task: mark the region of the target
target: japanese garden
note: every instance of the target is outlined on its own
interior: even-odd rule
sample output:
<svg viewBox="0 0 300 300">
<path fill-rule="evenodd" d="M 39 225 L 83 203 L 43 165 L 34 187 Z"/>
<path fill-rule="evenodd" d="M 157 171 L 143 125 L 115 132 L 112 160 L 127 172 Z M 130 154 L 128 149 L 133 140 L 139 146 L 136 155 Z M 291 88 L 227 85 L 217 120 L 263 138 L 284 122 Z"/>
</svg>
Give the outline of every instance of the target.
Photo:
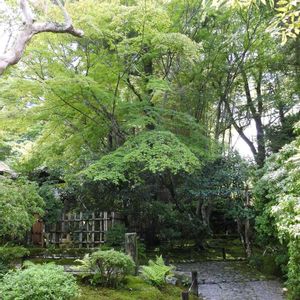
<svg viewBox="0 0 300 300">
<path fill-rule="evenodd" d="M 300 0 L 9 0 L 0 0 L 0 300 L 197 300 L 268 300 L 300 300 Z"/>
</svg>

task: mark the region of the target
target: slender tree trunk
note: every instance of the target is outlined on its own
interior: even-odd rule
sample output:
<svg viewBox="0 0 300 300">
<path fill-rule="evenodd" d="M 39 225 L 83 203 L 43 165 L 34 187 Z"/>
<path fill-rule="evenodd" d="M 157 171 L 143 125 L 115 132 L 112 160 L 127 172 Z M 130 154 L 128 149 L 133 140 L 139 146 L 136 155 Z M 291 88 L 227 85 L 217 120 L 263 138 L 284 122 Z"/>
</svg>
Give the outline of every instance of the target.
<svg viewBox="0 0 300 300">
<path fill-rule="evenodd" d="M 246 254 L 248 258 L 250 257 L 252 252 L 251 250 L 250 233 L 250 221 L 251 220 L 247 219 L 245 221 L 245 231 L 244 236 L 245 234 L 245 241 L 244 239 L 245 244 L 245 248 Z"/>
<path fill-rule="evenodd" d="M 222 102 L 222 98 L 221 96 L 217 106 L 217 113 L 216 120 L 215 135 L 215 139 L 217 142 L 220 134 L 220 130 L 221 114 Z"/>
<path fill-rule="evenodd" d="M 257 139 L 257 153 L 255 159 L 258 166 L 261 167 L 263 166 L 266 158 L 265 136 L 265 135 L 261 118 L 260 116 L 254 119 L 256 127 L 257 135 L 256 133 Z"/>
<path fill-rule="evenodd" d="M 206 201 L 202 204 L 201 209 L 201 213 L 202 219 L 204 226 L 208 228 L 209 231 L 211 231 L 210 226 L 210 220 L 211 210 L 211 206 L 210 202 L 206 202 Z"/>
<path fill-rule="evenodd" d="M 237 225 L 237 230 L 240 236 L 240 240 L 241 240 L 243 247 L 245 244 L 244 233 L 243 229 L 243 225 L 240 219 L 238 218 L 236 219 Z"/>
<path fill-rule="evenodd" d="M 244 83 L 244 88 L 246 96 L 247 101 L 247 105 L 251 113 L 253 119 L 255 123 L 256 128 L 257 150 L 255 154 L 254 153 L 255 160 L 258 166 L 261 167 L 263 166 L 266 156 L 265 139 L 265 135 L 262 121 L 263 105 L 261 89 L 262 76 L 262 72 L 260 69 L 256 85 L 257 99 L 257 107 L 252 98 L 251 92 L 248 81 L 247 74 L 243 68 L 242 70 L 242 76 Z"/>
<path fill-rule="evenodd" d="M 251 244 L 251 233 L 250 222 L 249 218 L 246 217 L 245 224 L 245 246 L 246 254 L 248 258 L 250 257 L 252 253 Z M 250 208 L 250 202 L 249 189 L 248 185 L 246 185 L 245 194 L 245 199 L 246 201 L 245 206 L 246 208 Z"/>
</svg>

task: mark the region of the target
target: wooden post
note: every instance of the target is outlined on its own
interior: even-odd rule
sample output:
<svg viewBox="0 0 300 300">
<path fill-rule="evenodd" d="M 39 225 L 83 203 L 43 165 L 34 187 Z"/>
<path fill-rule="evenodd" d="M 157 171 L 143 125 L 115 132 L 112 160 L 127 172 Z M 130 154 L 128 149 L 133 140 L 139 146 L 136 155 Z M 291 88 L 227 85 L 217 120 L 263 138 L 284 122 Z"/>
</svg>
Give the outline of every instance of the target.
<svg viewBox="0 0 300 300">
<path fill-rule="evenodd" d="M 95 248 L 95 214 L 93 211 L 92 216 L 92 232 L 91 236 L 92 242 L 92 248 Z"/>
<path fill-rule="evenodd" d="M 192 284 L 191 289 L 193 294 L 197 296 L 198 296 L 198 280 L 197 271 L 192 271 Z"/>
<path fill-rule="evenodd" d="M 65 220 L 65 215 L 66 214 L 62 213 L 60 225 L 60 230 L 59 243 L 59 247 L 64 247 L 65 240 L 64 236 L 65 230 L 65 225 L 64 218 Z"/>
<path fill-rule="evenodd" d="M 189 292 L 187 291 L 183 291 L 182 294 L 182 300 L 189 300 Z"/>
<path fill-rule="evenodd" d="M 104 229 L 103 229 L 105 233 L 107 232 L 108 228 L 108 213 L 106 212 L 103 213 L 104 223 Z"/>
<path fill-rule="evenodd" d="M 226 260 L 226 253 L 225 248 L 222 248 L 222 252 L 223 260 Z"/>
<path fill-rule="evenodd" d="M 135 271 L 135 275 L 137 275 L 138 271 L 138 258 L 137 239 L 137 234 L 135 233 L 125 233 L 125 248 L 126 254 L 130 255 L 135 263 L 136 265 Z"/>
<path fill-rule="evenodd" d="M 101 242 L 105 242 L 104 229 L 104 223 L 103 216 L 103 212 L 101 212 L 99 213 L 100 219 L 100 240 Z"/>
<path fill-rule="evenodd" d="M 79 237 L 79 248 L 82 248 L 83 232 L 83 215 L 81 211 L 80 210 L 79 218 L 80 222 L 79 220 L 79 230 L 80 228 Z"/>
<path fill-rule="evenodd" d="M 51 237 L 50 233 L 44 233 L 45 241 L 45 246 L 46 248 L 50 245 L 51 241 Z"/>
</svg>

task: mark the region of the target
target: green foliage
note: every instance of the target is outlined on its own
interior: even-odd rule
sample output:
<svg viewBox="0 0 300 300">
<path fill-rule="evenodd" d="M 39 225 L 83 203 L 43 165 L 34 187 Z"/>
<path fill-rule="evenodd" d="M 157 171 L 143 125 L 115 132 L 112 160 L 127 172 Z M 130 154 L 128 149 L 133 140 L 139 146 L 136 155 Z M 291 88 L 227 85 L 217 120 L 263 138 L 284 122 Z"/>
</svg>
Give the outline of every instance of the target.
<svg viewBox="0 0 300 300">
<path fill-rule="evenodd" d="M 39 194 L 43 199 L 45 203 L 45 214 L 42 220 L 46 223 L 55 223 L 58 219 L 61 213 L 62 207 L 63 209 L 63 204 L 58 196 L 55 195 L 55 190 L 54 192 L 55 187 L 50 185 L 51 184 L 44 184 L 38 189 Z"/>
<path fill-rule="evenodd" d="M 116 248 L 120 249 L 124 248 L 124 242 L 126 230 L 126 228 L 124 224 L 114 224 L 106 233 L 106 242 L 107 246 Z"/>
<path fill-rule="evenodd" d="M 289 259 L 287 269 L 288 267 L 288 279 L 287 284 L 289 289 L 289 293 L 288 295 L 290 299 L 295 299 L 297 300 L 300 294 L 300 281 L 299 277 L 300 273 L 300 263 L 299 265 L 300 257 L 300 246 L 299 235 L 298 238 L 291 240 L 288 245 L 288 250 Z M 299 201 L 298 204 L 299 206 Z"/>
<path fill-rule="evenodd" d="M 129 140 L 115 151 L 105 156 L 82 172 L 87 177 L 96 181 L 110 181 L 116 184 L 128 181 L 137 182 L 141 180 L 141 175 L 145 172 L 149 172 L 153 174 L 160 174 L 166 172 L 173 174 L 181 172 L 192 173 L 194 169 L 199 167 L 199 162 L 195 155 L 182 143 L 178 140 L 174 134 L 167 132 L 148 131 L 140 134 Z"/>
<path fill-rule="evenodd" d="M 88 277 L 89 281 L 92 285 L 97 285 L 109 287 L 117 287 L 124 282 L 125 276 L 126 276 L 133 272 L 135 265 L 132 259 L 127 255 L 121 252 L 113 250 L 105 250 L 107 251 L 98 250 L 90 255 L 88 254 L 81 260 L 77 260 L 82 264 L 81 269 L 86 271 L 90 271 L 94 273 L 92 276 L 85 276 L 85 278 Z"/>
<path fill-rule="evenodd" d="M 294 130 L 294 128 L 295 124 L 299 121 L 300 117 L 300 112 L 296 113 L 298 114 L 289 115 L 285 117 L 283 123 L 279 125 L 269 126 L 271 127 L 266 128 L 266 137 L 269 141 L 268 145 L 270 149 L 273 153 L 278 151 L 285 145 L 292 142 L 296 137 L 297 136 Z"/>
<path fill-rule="evenodd" d="M 245 160 L 242 159 L 238 153 L 234 152 L 221 156 L 217 157 L 206 162 L 200 171 L 187 182 L 188 186 L 187 187 L 192 195 L 197 197 L 218 200 L 218 199 L 223 200 L 230 198 L 234 198 L 236 199 L 241 198 L 244 193 L 245 187 L 245 183 L 249 176 L 250 167 Z"/>
<path fill-rule="evenodd" d="M 138 238 L 137 241 L 137 246 L 138 258 L 138 262 L 141 263 L 147 259 L 146 248 L 146 247 L 145 243 Z"/>
<path fill-rule="evenodd" d="M 276 13 L 272 21 L 269 26 L 269 29 L 273 34 L 280 35 L 282 40 L 282 44 L 286 43 L 288 38 L 298 38 L 300 31 L 300 23 L 298 17 L 300 13 L 298 1 L 283 0 L 276 2 L 273 0 L 244 0 L 230 1 L 218 0 L 213 2 L 215 6 L 220 7 L 226 5 L 234 7 L 247 9 L 252 6 L 261 6 L 260 4 L 265 5 L 270 11 L 274 10 Z"/>
<path fill-rule="evenodd" d="M 5 160 L 7 156 L 11 153 L 11 147 L 6 143 L 1 141 L 1 135 L 0 137 L 0 161 L 1 161 Z"/>
<path fill-rule="evenodd" d="M 254 219 L 253 208 L 245 204 L 245 190 L 248 183 L 251 166 L 237 153 L 229 153 L 226 155 L 220 156 L 205 162 L 200 170 L 189 176 L 185 177 L 183 183 L 177 188 L 181 199 L 186 199 L 186 204 L 187 209 L 193 209 L 193 217 L 192 221 L 185 220 L 187 226 L 185 235 L 190 236 L 188 228 L 193 232 L 198 234 L 198 236 L 193 237 L 200 246 L 205 236 L 213 231 L 215 227 L 221 226 L 222 233 L 224 230 L 224 221 L 234 223 L 238 220 Z M 222 220 L 210 220 L 215 213 L 218 219 L 220 215 L 224 216 Z"/>
<path fill-rule="evenodd" d="M 22 178 L 15 180 L 1 178 L 0 183 L 0 239 L 22 238 L 25 233 L 29 230 L 36 219 L 36 215 L 43 215 L 44 200 L 39 196 L 36 185 Z"/>
<path fill-rule="evenodd" d="M 262 273 L 269 276 L 282 276 L 282 273 L 280 268 L 276 260 L 276 256 L 273 255 L 269 253 L 266 253 L 266 255 L 252 255 L 249 261 L 249 264 L 254 267 Z"/>
<path fill-rule="evenodd" d="M 75 278 L 71 274 L 65 273 L 63 267 L 52 264 L 47 264 L 45 265 L 30 265 L 27 269 L 21 270 L 11 271 L 4 276 L 0 285 L 0 291 L 1 299 L 6 300 L 26 300 L 33 299 L 31 300 L 50 299 L 54 300 L 58 299 L 65 300 L 72 299 L 78 295 L 78 289 Z"/>
<path fill-rule="evenodd" d="M 14 265 L 20 259 L 29 254 L 29 251 L 25 248 L 21 246 L 17 246 L 5 245 L 4 246 L 0 246 L 0 280 Z"/>
<path fill-rule="evenodd" d="M 117 289 L 99 288 L 88 286 L 86 285 L 81 287 L 81 295 L 78 300 L 137 300 L 172 300 L 179 299 L 182 292 L 181 287 L 170 285 L 165 286 L 163 289 L 159 289 L 145 282 L 142 278 L 134 276 L 128 276 L 126 281 L 126 285 L 122 288 Z M 195 300 L 199 299 L 196 296 L 190 295 L 190 300 Z"/>
<path fill-rule="evenodd" d="M 1 261 L 0 262 L 0 281 L 1 279 L 9 270 L 9 266 L 5 263 Z"/>
<path fill-rule="evenodd" d="M 153 285 L 161 288 L 162 287 L 166 284 L 166 278 L 168 275 L 172 275 L 172 270 L 174 270 L 174 266 L 166 266 L 162 257 L 163 256 L 157 256 L 155 261 L 149 259 L 148 266 L 142 266 L 141 269 L 141 276 L 144 278 Z"/>
<path fill-rule="evenodd" d="M 24 257 L 25 256 L 29 254 L 29 250 L 21 246 L 13 246 L 3 245 L 5 246 L 0 246 L 0 261 L 9 264 L 14 261 Z"/>
<path fill-rule="evenodd" d="M 277 154 L 270 157 L 263 171 L 263 175 L 257 183 L 256 186 L 257 207 L 262 209 L 257 219 L 257 229 L 261 236 L 262 242 L 270 241 L 270 236 L 275 244 L 279 242 L 288 248 L 288 266 L 287 270 L 289 293 L 290 299 L 296 299 L 299 294 L 300 286 L 299 252 L 300 252 L 299 243 L 300 229 L 299 225 L 300 213 L 299 199 L 300 191 L 300 179 L 299 175 L 300 165 L 300 140 L 299 136 L 295 141 L 287 145 Z"/>
</svg>

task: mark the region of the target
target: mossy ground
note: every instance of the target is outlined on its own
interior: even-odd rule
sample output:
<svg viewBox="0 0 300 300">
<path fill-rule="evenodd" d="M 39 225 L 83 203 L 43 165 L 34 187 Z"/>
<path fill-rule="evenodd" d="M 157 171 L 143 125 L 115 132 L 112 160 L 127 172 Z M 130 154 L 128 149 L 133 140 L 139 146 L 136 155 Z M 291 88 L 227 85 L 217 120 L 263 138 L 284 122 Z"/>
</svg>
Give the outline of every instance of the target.
<svg viewBox="0 0 300 300">
<path fill-rule="evenodd" d="M 226 239 L 222 238 L 207 239 L 204 246 L 204 249 L 200 250 L 196 248 L 194 243 L 190 242 L 183 245 L 173 245 L 169 248 L 166 246 L 148 250 L 146 253 L 147 258 L 155 258 L 155 255 L 159 255 L 162 254 L 164 258 L 168 260 L 169 263 L 185 262 L 192 261 L 198 261 L 198 262 L 210 260 L 223 260 L 223 252 L 222 248 L 224 248 L 226 253 L 226 260 L 233 260 L 246 259 L 245 252 L 240 240 L 235 237 Z M 148 263 L 146 261 L 141 263 Z"/>
<path fill-rule="evenodd" d="M 36 264 L 53 263 L 57 264 L 58 265 L 80 265 L 80 263 L 75 260 L 77 259 L 67 258 L 60 258 L 56 259 L 52 258 L 30 258 L 28 260 Z"/>
<path fill-rule="evenodd" d="M 176 300 L 181 299 L 182 288 L 176 286 L 168 285 L 161 289 L 161 290 L 147 283 L 141 278 L 137 277 L 129 276 L 127 282 L 127 283 L 124 287 L 119 289 L 97 288 L 89 286 L 81 286 L 81 296 L 75 300 L 139 300 Z M 191 294 L 190 300 L 200 299 L 192 295 Z"/>
</svg>

